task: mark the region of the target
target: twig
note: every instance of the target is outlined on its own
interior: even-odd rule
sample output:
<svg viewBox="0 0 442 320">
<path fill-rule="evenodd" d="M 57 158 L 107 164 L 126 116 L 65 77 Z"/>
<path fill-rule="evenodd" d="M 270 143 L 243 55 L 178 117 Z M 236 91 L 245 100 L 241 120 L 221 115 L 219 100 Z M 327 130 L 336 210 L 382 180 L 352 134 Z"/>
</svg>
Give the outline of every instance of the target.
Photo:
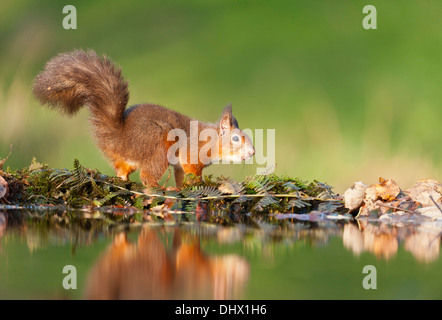
<svg viewBox="0 0 442 320">
<path fill-rule="evenodd" d="M 169 168 L 168 172 L 168 176 L 164 184 L 163 183 L 163 187 L 164 189 L 166 185 L 169 180 L 169 179 L 171 175 L 171 171 Z"/>
<path fill-rule="evenodd" d="M 430 194 L 430 198 L 435 205 L 439 210 L 442 214 L 442 210 Z"/>
<path fill-rule="evenodd" d="M 13 146 L 11 143 L 10 147 L 10 151 L 6 158 L 0 160 L 0 172 L 3 172 L 3 166 L 5 163 L 9 158 L 12 153 Z"/>
<path fill-rule="evenodd" d="M 185 197 L 180 197 L 163 195 L 153 194 L 148 194 L 142 193 L 142 195 L 153 197 L 160 197 L 174 199 L 187 201 L 204 200 L 211 200 L 231 198 L 237 198 L 242 197 L 253 198 L 271 196 L 278 198 L 298 198 L 304 200 L 315 200 L 325 202 L 330 201 L 340 202 L 340 200 L 334 199 L 322 199 L 314 197 L 300 197 L 295 194 L 238 194 L 230 195 L 210 196 L 197 198 Z M 131 192 L 133 191 L 127 190 Z"/>
<path fill-rule="evenodd" d="M 392 209 L 394 210 L 403 211 L 414 214 L 416 212 L 414 211 L 402 208 L 400 208 L 392 206 L 387 205 L 383 203 L 376 203 L 376 205 Z"/>
</svg>

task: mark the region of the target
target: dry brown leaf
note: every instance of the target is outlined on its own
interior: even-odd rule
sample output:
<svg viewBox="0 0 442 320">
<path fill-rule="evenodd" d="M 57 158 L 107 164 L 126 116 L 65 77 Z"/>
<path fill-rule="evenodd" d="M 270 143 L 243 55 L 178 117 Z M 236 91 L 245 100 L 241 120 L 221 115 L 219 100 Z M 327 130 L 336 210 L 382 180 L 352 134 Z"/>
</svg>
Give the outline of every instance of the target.
<svg viewBox="0 0 442 320">
<path fill-rule="evenodd" d="M 379 215 L 379 207 L 376 206 L 374 202 L 370 201 L 366 203 L 361 207 L 357 216 L 357 218 L 360 217 L 365 216 L 369 216 L 371 215 L 377 218 Z"/>
<path fill-rule="evenodd" d="M 413 201 L 421 203 L 423 207 L 434 206 L 434 202 L 431 200 L 431 196 L 437 204 L 442 204 L 442 185 L 438 181 L 431 179 L 425 179 L 423 180 L 419 180 L 414 187 L 410 188 L 406 192 L 410 197 Z"/>
<path fill-rule="evenodd" d="M 367 188 L 367 185 L 360 181 L 359 182 L 355 182 L 353 186 L 345 191 L 344 195 L 345 207 L 350 210 L 348 212 L 352 212 L 361 207 L 363 203 L 365 196 L 365 192 Z"/>
<path fill-rule="evenodd" d="M 440 208 L 435 206 L 427 207 L 426 207 L 415 210 L 420 214 L 430 218 L 434 220 L 438 219 L 442 219 L 442 213 Z"/>
<path fill-rule="evenodd" d="M 224 194 L 235 194 L 236 192 L 234 185 L 230 182 L 229 181 L 225 181 L 217 188 Z"/>
<path fill-rule="evenodd" d="M 164 202 L 164 207 L 170 210 L 172 207 L 177 201 L 178 200 L 174 199 L 167 198 Z"/>
<path fill-rule="evenodd" d="M 383 179 L 382 176 L 379 180 L 379 184 L 372 185 L 366 189 L 366 200 L 376 201 L 376 200 L 380 199 L 384 201 L 390 201 L 394 200 L 398 196 L 401 191 L 399 187 L 395 181 L 390 179 Z"/>
</svg>

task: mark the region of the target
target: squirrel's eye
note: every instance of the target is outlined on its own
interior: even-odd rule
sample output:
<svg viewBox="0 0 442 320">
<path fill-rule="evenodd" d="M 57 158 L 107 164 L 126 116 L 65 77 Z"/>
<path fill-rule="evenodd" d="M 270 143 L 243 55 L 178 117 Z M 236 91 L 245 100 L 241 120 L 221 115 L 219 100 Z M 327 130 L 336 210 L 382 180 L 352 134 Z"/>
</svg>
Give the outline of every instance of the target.
<svg viewBox="0 0 442 320">
<path fill-rule="evenodd" d="M 238 135 L 234 135 L 232 138 L 232 141 L 237 142 L 239 142 L 240 139 Z"/>
</svg>

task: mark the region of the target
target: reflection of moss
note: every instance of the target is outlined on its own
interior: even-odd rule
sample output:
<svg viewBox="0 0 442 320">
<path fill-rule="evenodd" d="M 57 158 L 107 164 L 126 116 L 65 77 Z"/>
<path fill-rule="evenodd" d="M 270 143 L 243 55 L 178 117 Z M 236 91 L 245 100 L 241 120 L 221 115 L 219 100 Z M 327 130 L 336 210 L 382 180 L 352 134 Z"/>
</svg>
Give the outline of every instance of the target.
<svg viewBox="0 0 442 320">
<path fill-rule="evenodd" d="M 315 181 L 310 183 L 285 176 L 261 175 L 250 177 L 241 183 L 228 178 L 207 176 L 202 179 L 187 174 L 182 190 L 172 190 L 157 188 L 145 189 L 142 184 L 103 175 L 98 171 L 85 168 L 75 159 L 73 170 L 50 168 L 46 165 L 40 164 L 34 159 L 29 167 L 16 171 L 8 171 L 4 174 L 7 181 L 12 186 L 8 201 L 16 204 L 49 205 L 64 206 L 72 208 L 101 208 L 96 217 L 109 216 L 104 208 L 114 206 L 110 211 L 113 220 L 119 221 L 123 217 L 130 215 L 132 221 L 142 222 L 143 216 L 139 210 L 149 209 L 155 218 L 168 219 L 171 213 L 195 213 L 198 220 L 224 224 L 235 222 L 253 222 L 258 217 L 271 217 L 270 213 L 305 213 L 322 208 L 329 213 L 342 209 L 342 203 L 332 191 L 331 186 Z"/>
</svg>

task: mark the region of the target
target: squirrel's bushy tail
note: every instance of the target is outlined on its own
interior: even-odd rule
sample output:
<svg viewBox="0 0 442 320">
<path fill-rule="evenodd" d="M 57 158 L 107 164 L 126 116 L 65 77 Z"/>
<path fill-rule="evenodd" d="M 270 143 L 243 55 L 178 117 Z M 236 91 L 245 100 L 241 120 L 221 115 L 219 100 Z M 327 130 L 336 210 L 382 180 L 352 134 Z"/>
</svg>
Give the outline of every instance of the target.
<svg viewBox="0 0 442 320">
<path fill-rule="evenodd" d="M 74 115 L 83 106 L 88 106 L 92 115 L 92 122 L 99 127 L 103 126 L 117 128 L 122 124 L 123 116 L 129 97 L 128 85 L 121 74 L 121 70 L 115 66 L 108 57 L 100 57 L 92 50 L 87 51 L 77 50 L 72 52 L 61 54 L 53 58 L 46 64 L 45 69 L 34 79 L 33 93 L 40 102 L 60 110 L 63 114 Z"/>
</svg>

